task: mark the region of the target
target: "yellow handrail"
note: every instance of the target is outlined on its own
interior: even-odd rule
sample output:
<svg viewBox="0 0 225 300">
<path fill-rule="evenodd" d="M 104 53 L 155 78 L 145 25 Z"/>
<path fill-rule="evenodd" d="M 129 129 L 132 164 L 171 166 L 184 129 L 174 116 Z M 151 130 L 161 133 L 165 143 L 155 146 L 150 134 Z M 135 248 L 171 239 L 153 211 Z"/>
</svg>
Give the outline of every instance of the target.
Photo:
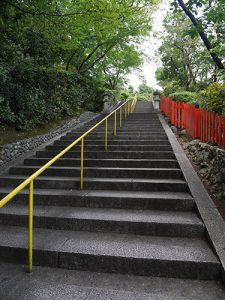
<svg viewBox="0 0 225 300">
<path fill-rule="evenodd" d="M 124 106 L 124 115 L 126 120 L 127 107 L 129 112 L 133 112 L 136 104 L 136 98 L 135 96 L 130 105 L 130 100 L 128 100 L 112 112 L 91 128 L 73 142 L 47 163 L 34 173 L 25 180 L 6 196 L 0 201 L 0 209 L 4 206 L 13 198 L 26 187 L 29 185 L 29 206 L 28 229 L 28 271 L 32 274 L 33 246 L 33 196 L 34 180 L 54 163 L 59 159 L 79 142 L 81 142 L 81 149 L 80 172 L 80 189 L 83 190 L 83 184 L 84 152 L 84 138 L 91 132 L 104 122 L 105 122 L 105 149 L 107 152 L 108 146 L 108 119 L 114 114 L 114 136 L 116 136 L 117 127 L 116 114 L 117 111 L 120 110 L 120 128 L 122 125 L 122 110 Z"/>
</svg>

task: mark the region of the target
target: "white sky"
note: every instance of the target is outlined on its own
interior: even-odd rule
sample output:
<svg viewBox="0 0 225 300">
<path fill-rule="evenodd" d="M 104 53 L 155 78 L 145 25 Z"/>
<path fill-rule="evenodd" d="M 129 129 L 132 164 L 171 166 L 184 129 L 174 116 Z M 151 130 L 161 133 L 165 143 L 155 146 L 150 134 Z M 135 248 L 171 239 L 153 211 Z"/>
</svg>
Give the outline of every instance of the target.
<svg viewBox="0 0 225 300">
<path fill-rule="evenodd" d="M 146 80 L 148 85 L 154 88 L 159 88 L 155 76 L 155 72 L 160 65 L 160 59 L 157 57 L 156 52 L 160 45 L 160 40 L 153 36 L 157 33 L 162 32 L 163 27 L 162 25 L 164 17 L 169 8 L 169 0 L 164 0 L 157 11 L 153 14 L 153 31 L 147 39 L 141 44 L 140 48 L 143 52 L 147 54 L 148 58 L 146 58 L 143 65 L 140 70 L 134 70 L 131 74 L 127 75 L 128 83 L 132 85 L 136 90 L 142 81 L 140 78 L 141 77 Z"/>
</svg>

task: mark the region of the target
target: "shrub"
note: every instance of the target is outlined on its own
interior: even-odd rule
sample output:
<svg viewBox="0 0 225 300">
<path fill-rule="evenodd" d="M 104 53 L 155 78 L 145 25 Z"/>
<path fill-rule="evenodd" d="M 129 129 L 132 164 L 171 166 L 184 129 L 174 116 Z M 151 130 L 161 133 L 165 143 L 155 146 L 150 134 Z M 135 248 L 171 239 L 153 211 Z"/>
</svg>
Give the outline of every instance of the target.
<svg viewBox="0 0 225 300">
<path fill-rule="evenodd" d="M 170 81 L 172 82 L 168 82 L 165 86 L 163 90 L 163 95 L 165 96 L 169 96 L 171 94 L 179 91 L 182 90 L 182 89 L 178 83 L 174 81 Z"/>
<path fill-rule="evenodd" d="M 211 111 L 213 111 L 221 114 L 222 113 L 222 109 L 225 108 L 225 83 L 212 83 L 214 84 L 210 84 L 206 90 L 201 93 L 202 98 L 201 102 L 201 106 Z"/>
<path fill-rule="evenodd" d="M 97 97 L 97 90 L 92 80 L 86 77 L 84 78 L 74 73 L 46 69 L 41 67 L 36 68 L 26 63 L 16 64 L 12 67 L 0 64 L 0 88 L 1 92 L 0 99 L 0 126 L 6 123 L 13 124 L 18 130 L 28 130 L 39 124 L 69 116 L 75 115 L 80 108 L 91 108 L 94 110 L 98 109 L 101 103 Z"/>
<path fill-rule="evenodd" d="M 177 92 L 169 94 L 169 97 L 175 101 L 180 102 L 196 103 L 197 102 L 200 100 L 200 97 L 198 93 L 191 92 L 185 91 L 180 91 L 178 92 Z"/>
<path fill-rule="evenodd" d="M 137 100 L 140 101 L 151 101 L 152 99 L 152 94 L 148 94 L 144 93 L 146 94 L 138 94 L 137 96 Z"/>
</svg>

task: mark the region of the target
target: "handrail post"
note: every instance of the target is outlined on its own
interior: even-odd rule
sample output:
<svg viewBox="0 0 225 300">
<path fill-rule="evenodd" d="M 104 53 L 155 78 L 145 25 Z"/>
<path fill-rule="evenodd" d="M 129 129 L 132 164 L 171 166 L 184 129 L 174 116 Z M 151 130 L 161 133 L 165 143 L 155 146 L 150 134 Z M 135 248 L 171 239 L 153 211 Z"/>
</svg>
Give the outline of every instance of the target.
<svg viewBox="0 0 225 300">
<path fill-rule="evenodd" d="M 114 136 L 116 136 L 116 121 L 117 123 L 116 115 L 116 111 L 114 114 Z"/>
<path fill-rule="evenodd" d="M 130 102 L 128 100 L 128 117 L 130 113 Z"/>
<path fill-rule="evenodd" d="M 32 273 L 33 259 L 33 180 L 32 180 L 29 185 L 29 210 L 28 208 L 29 215 L 29 219 L 28 224 L 29 222 L 28 229 L 28 269 L 29 273 Z"/>
<path fill-rule="evenodd" d="M 83 170 L 84 162 L 83 164 L 84 158 L 84 138 L 82 138 L 81 141 L 81 145 L 80 160 L 80 190 L 83 190 Z"/>
<path fill-rule="evenodd" d="M 105 122 L 105 151 L 107 151 L 108 147 L 108 119 L 106 119 Z"/>
<path fill-rule="evenodd" d="M 122 106 L 120 109 L 120 129 L 122 126 Z"/>
<path fill-rule="evenodd" d="M 125 121 L 126 119 L 126 112 L 127 114 L 126 106 L 126 102 L 124 106 L 125 116 Z"/>
</svg>

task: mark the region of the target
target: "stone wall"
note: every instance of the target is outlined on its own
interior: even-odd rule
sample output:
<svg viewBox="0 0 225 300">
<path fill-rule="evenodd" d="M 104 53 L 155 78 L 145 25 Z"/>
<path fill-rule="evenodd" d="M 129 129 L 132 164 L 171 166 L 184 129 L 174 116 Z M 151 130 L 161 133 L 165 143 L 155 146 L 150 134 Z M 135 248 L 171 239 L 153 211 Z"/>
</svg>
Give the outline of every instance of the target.
<svg viewBox="0 0 225 300">
<path fill-rule="evenodd" d="M 2 167 L 9 162 L 30 151 L 33 150 L 38 147 L 44 143 L 61 134 L 62 134 L 75 126 L 76 126 L 83 122 L 93 118 L 99 114 L 97 113 L 90 112 L 86 112 L 82 114 L 81 113 L 80 117 L 75 118 L 67 122 L 62 126 L 58 127 L 55 129 L 51 131 L 46 134 L 23 140 L 13 143 L 0 146 L 0 168 Z"/>
<path fill-rule="evenodd" d="M 206 143 L 201 142 L 198 140 L 193 140 L 186 145 L 186 150 L 195 165 L 196 164 L 199 168 L 199 172 L 208 185 L 211 192 L 216 196 L 220 198 L 225 199 L 225 150 L 220 148 L 217 146 L 213 146 Z"/>
</svg>

